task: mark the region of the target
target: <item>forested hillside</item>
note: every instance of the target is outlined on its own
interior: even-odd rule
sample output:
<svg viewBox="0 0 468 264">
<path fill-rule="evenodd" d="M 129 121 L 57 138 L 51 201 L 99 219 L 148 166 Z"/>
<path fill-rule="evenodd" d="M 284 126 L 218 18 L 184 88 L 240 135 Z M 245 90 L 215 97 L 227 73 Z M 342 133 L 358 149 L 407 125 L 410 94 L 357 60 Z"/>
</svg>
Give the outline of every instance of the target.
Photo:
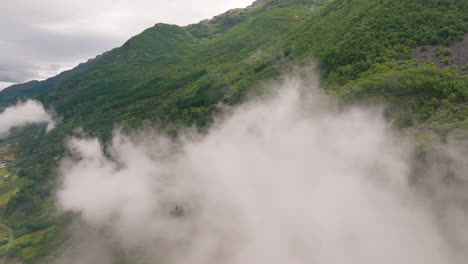
<svg viewBox="0 0 468 264">
<path fill-rule="evenodd" d="M 124 129 L 140 127 L 148 123 L 155 124 L 165 133 L 175 136 L 180 128 L 194 126 L 203 130 L 209 126 L 220 102 L 227 104 L 239 104 L 263 82 L 278 78 L 283 73 L 299 65 L 317 63 L 326 92 L 338 96 L 342 102 L 351 104 L 360 102 L 385 104 L 388 119 L 398 128 L 419 131 L 418 135 L 433 134 L 442 139 L 454 131 L 468 139 L 468 78 L 465 65 L 457 65 L 453 57 L 452 46 L 463 40 L 468 32 L 468 1 L 446 0 L 263 0 L 245 9 L 236 9 L 208 20 L 184 27 L 164 24 L 157 24 L 129 40 L 122 46 L 48 80 L 13 86 L 0 92 L 0 108 L 15 103 L 18 98 L 32 97 L 42 102 L 47 108 L 54 109 L 61 120 L 54 130 L 46 134 L 44 126 L 29 126 L 11 138 L 0 140 L 0 145 L 16 157 L 8 166 L 8 173 L 15 175 L 18 189 L 5 188 L 12 196 L 3 206 L 1 222 L 12 227 L 16 241 L 6 253 L 9 259 L 15 259 L 27 263 L 38 263 L 51 257 L 67 238 L 63 231 L 71 216 L 55 215 L 53 191 L 56 186 L 54 169 L 65 152 L 63 141 L 80 127 L 89 135 L 108 140 L 114 128 L 119 127 Z M 422 50 L 434 50 L 438 60 L 414 55 Z"/>
</svg>

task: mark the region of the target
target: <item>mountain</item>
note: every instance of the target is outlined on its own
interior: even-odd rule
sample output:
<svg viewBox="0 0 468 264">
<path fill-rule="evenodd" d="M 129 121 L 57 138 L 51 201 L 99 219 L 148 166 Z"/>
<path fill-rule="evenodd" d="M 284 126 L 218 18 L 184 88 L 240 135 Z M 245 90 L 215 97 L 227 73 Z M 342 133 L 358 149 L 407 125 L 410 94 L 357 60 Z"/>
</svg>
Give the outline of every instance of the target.
<svg viewBox="0 0 468 264">
<path fill-rule="evenodd" d="M 309 8 L 320 5 L 323 1 L 296 1 L 259 1 L 247 9 L 236 9 L 206 21 L 185 27 L 162 24 L 157 24 L 129 40 L 121 47 L 106 53 L 95 60 L 87 69 L 67 78 L 60 78 L 54 88 L 40 96 L 40 100 L 54 108 L 65 119 L 71 118 L 76 119 L 80 117 L 84 120 L 97 119 L 91 126 L 95 126 L 100 122 L 106 122 L 110 125 L 123 119 L 135 123 L 145 119 L 162 115 L 158 112 L 168 112 L 171 105 L 178 101 L 178 105 L 184 104 L 183 109 L 196 108 L 201 105 L 213 105 L 224 95 L 229 76 L 245 65 L 250 64 L 249 57 L 258 54 L 263 46 L 269 45 L 277 40 L 294 25 L 304 20 L 311 12 Z M 197 93 L 196 97 L 180 100 L 191 93 Z M 183 84 L 185 92 L 179 94 Z M 37 89 L 43 82 L 38 84 L 33 88 Z M 75 68 L 72 73 L 78 72 Z"/>
<path fill-rule="evenodd" d="M 4 89 L 0 95 L 0 110 L 5 108 L 16 103 L 16 102 L 29 97 L 37 95 L 43 92 L 53 88 L 60 84 L 62 80 L 70 78 L 74 75 L 79 73 L 88 67 L 96 59 L 91 59 L 87 62 L 83 63 L 76 67 L 72 70 L 62 72 L 56 76 L 43 81 L 30 81 L 26 83 L 13 85 Z"/>
<path fill-rule="evenodd" d="M 377 102 L 388 105 L 388 116 L 398 128 L 436 134 L 442 139 L 455 129 L 465 135 L 468 130 L 468 78 L 463 64 L 457 64 L 457 58 L 465 56 L 459 47 L 468 31 L 468 1 L 452 0 L 261 0 L 244 9 L 235 9 L 200 23 L 182 27 L 164 24 L 157 24 L 129 40 L 123 45 L 71 70 L 44 81 L 12 86 L 0 92 L 0 108 L 14 103 L 18 98 L 33 97 L 49 108 L 53 108 L 61 118 L 59 125 L 51 133 L 45 134 L 42 127 L 31 127 L 19 134 L 16 142 L 6 146 L 14 151 L 16 159 L 9 167 L 10 172 L 19 176 L 19 189 L 5 205 L 2 220 L 12 228 L 16 238 L 22 238 L 7 253 L 9 258 L 31 263 L 47 259 L 67 239 L 64 231 L 72 216 L 55 216 L 53 207 L 54 169 L 58 160 L 64 153 L 63 140 L 81 126 L 87 134 L 107 140 L 115 126 L 126 128 L 139 127 L 148 122 L 156 123 L 169 134 L 176 134 L 181 127 L 196 126 L 202 130 L 210 125 L 219 103 L 238 104 L 263 81 L 278 78 L 280 74 L 298 65 L 306 65 L 312 61 L 317 61 L 326 91 L 339 97 L 344 103 Z"/>
</svg>

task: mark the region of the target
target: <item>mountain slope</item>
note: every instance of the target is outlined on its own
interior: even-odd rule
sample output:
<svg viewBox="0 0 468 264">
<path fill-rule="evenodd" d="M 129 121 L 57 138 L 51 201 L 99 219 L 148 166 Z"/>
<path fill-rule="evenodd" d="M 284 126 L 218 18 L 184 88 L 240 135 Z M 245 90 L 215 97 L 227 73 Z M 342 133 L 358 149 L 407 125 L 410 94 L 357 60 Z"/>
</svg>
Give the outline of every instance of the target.
<svg viewBox="0 0 468 264">
<path fill-rule="evenodd" d="M 377 1 L 358 0 L 354 1 L 332 1 L 309 18 L 305 23 L 289 32 L 273 49 L 281 48 L 288 50 L 286 60 L 299 61 L 315 56 L 321 64 L 324 80 L 330 90 L 340 96 L 353 101 L 363 99 L 368 101 L 372 98 L 394 105 L 398 108 L 397 123 L 402 127 L 414 125 L 431 126 L 443 134 L 447 134 L 447 128 L 466 127 L 466 106 L 468 86 L 467 77 L 460 75 L 462 66 L 455 64 L 447 58 L 447 64 L 442 69 L 430 61 L 420 62 L 414 60 L 412 50 L 432 44 L 443 50 L 445 45 L 451 45 L 463 39 L 468 29 L 468 2 L 447 0 L 435 1 Z M 272 60 L 266 59 L 265 64 L 273 64 Z"/>
<path fill-rule="evenodd" d="M 175 131 L 176 127 L 193 124 L 204 126 L 209 122 L 209 115 L 224 96 L 230 85 L 235 86 L 237 82 L 246 82 L 242 78 L 233 80 L 230 74 L 245 66 L 250 66 L 263 46 L 271 45 L 293 26 L 302 22 L 311 12 L 310 8 L 320 5 L 323 1 L 292 0 L 288 1 L 259 1 L 251 7 L 232 11 L 201 23 L 184 27 L 172 25 L 158 24 L 129 40 L 121 47 L 108 52 L 98 57 L 81 70 L 75 69 L 63 78 L 56 77 L 36 84 L 32 88 L 51 83 L 37 98 L 48 107 L 53 108 L 61 118 L 60 124 L 51 133 L 45 134 L 40 127 L 29 127 L 18 137 L 22 138 L 14 147 L 18 154 L 15 161 L 9 166 L 10 172 L 33 181 L 10 199 L 4 211 L 5 222 L 13 229 L 18 239 L 40 232 L 33 244 L 19 243 L 7 252 L 10 258 L 31 262 L 42 258 L 58 248 L 64 235 L 62 227 L 68 222 L 67 217 L 54 217 L 54 201 L 51 195 L 55 185 L 54 169 L 63 152 L 63 140 L 78 127 L 83 127 L 88 134 L 104 137 L 110 135 L 114 125 L 137 126 L 148 120 L 156 120 L 167 124 L 168 129 Z"/>
<path fill-rule="evenodd" d="M 79 73 L 86 69 L 88 66 L 92 64 L 95 59 L 91 59 L 87 62 L 83 63 L 71 70 L 63 72 L 54 77 L 48 79 L 44 81 L 32 81 L 22 84 L 17 84 L 6 88 L 0 92 L 0 110 L 2 110 L 6 107 L 16 103 L 19 100 L 40 94 L 40 93 L 48 90 L 58 86 L 63 80 L 70 78 L 74 75 Z"/>
<path fill-rule="evenodd" d="M 62 119 L 58 127 L 47 135 L 39 128 L 31 128 L 25 132 L 17 146 L 18 156 L 9 170 L 35 183 L 24 188 L 9 201 L 4 215 L 8 224 L 12 226 L 17 237 L 43 230 L 44 234 L 34 246 L 28 245 L 18 246 L 8 255 L 29 261 L 40 259 L 62 239 L 61 225 L 65 225 L 69 219 L 53 217 L 53 200 L 50 195 L 54 187 L 54 169 L 58 159 L 64 154 L 63 139 L 81 126 L 87 134 L 108 138 L 114 126 L 137 127 L 148 121 L 157 123 L 168 132 L 176 132 L 181 127 L 196 125 L 202 129 L 210 125 L 211 117 L 219 102 L 237 104 L 262 81 L 277 78 L 282 71 L 294 66 L 308 63 L 314 59 L 319 61 L 326 90 L 339 96 L 346 102 L 367 101 L 388 104 L 389 117 L 398 127 L 436 133 L 443 137 L 455 129 L 468 130 L 468 79 L 449 62 L 442 69 L 430 61 L 422 63 L 413 59 L 412 50 L 428 45 L 449 45 L 463 38 L 468 30 L 468 7 L 466 1 L 444 0 L 333 0 L 329 1 L 283 0 L 256 1 L 250 8 L 233 10 L 209 20 L 185 27 L 158 24 L 129 40 L 121 47 L 108 52 L 82 67 L 43 82 L 9 88 L 0 94 L 0 100 L 11 103 L 11 91 L 21 94 L 32 94 L 47 106 L 55 109 Z"/>
<path fill-rule="evenodd" d="M 203 104 L 215 104 L 223 95 L 222 87 L 227 86 L 223 79 L 217 77 L 232 71 L 240 65 L 262 45 L 269 44 L 277 39 L 293 25 L 303 20 L 310 12 L 308 8 L 324 1 L 296 1 L 274 1 L 258 2 L 250 8 L 235 10 L 209 20 L 183 28 L 173 25 L 158 24 L 126 42 L 122 47 L 104 54 L 85 71 L 64 80 L 48 93 L 41 97 L 46 104 L 50 103 L 64 119 L 75 118 L 77 112 L 86 119 L 95 118 L 103 120 L 118 121 L 126 118 L 121 116 L 125 114 L 135 117 L 135 113 L 150 113 L 142 119 L 155 115 L 155 105 L 160 105 L 162 97 L 166 102 L 168 97 L 173 97 L 174 90 L 182 90 L 181 83 L 192 91 L 201 95 L 187 103 L 187 107 Z M 173 80 L 187 80 L 198 81 L 189 87 L 187 82 Z M 139 106 L 134 109 L 126 108 L 132 103 L 135 107 L 137 101 Z M 94 117 L 90 117 L 96 108 L 100 108 Z"/>
</svg>

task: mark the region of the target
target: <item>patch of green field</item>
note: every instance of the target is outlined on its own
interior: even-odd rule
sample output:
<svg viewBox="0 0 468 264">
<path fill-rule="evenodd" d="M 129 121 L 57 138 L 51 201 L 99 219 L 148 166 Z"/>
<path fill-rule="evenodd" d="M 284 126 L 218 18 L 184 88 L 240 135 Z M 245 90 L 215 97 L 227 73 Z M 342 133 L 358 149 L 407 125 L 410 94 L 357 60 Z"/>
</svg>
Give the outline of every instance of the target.
<svg viewBox="0 0 468 264">
<path fill-rule="evenodd" d="M 16 176 L 13 176 L 6 171 L 4 171 L 0 170 L 0 205 L 5 205 L 8 200 L 8 199 L 22 188 L 30 184 L 31 182 L 30 180 Z M 1 202 L 6 199 L 5 203 Z"/>
<path fill-rule="evenodd" d="M 31 182 L 32 181 L 25 178 L 21 178 L 12 174 L 5 168 L 2 169 L 0 169 L 0 208 L 3 208 L 7 204 L 11 197 L 12 197 L 24 187 L 30 184 Z"/>
<path fill-rule="evenodd" d="M 41 230 L 36 231 L 22 236 L 16 239 L 12 243 L 11 248 L 9 254 L 14 252 L 14 255 L 19 256 L 23 259 L 27 260 L 33 258 L 39 254 L 42 250 L 41 245 L 43 245 L 42 241 L 43 242 L 49 232 L 53 232 L 56 227 L 52 225 L 51 227 Z M 4 246 L 0 246 L 0 251 L 6 250 L 6 245 L 2 245 Z"/>
<path fill-rule="evenodd" d="M 11 260 L 7 259 L 2 263 L 5 264 L 22 264 L 22 263 L 16 260 Z"/>
<path fill-rule="evenodd" d="M 6 168 L 2 168 L 1 170 L 0 168 L 0 177 L 2 180 L 5 176 L 9 175 L 9 173 L 7 169 Z"/>
<path fill-rule="evenodd" d="M 9 236 L 9 232 L 7 230 L 1 229 L 0 230 L 0 241 L 4 238 L 6 237 L 7 239 Z"/>
<path fill-rule="evenodd" d="M 20 180 L 19 178 L 14 176 L 7 168 L 0 168 L 0 208 L 3 208 L 7 204 L 11 197 L 19 191 L 21 187 L 25 186 L 25 179 Z M 0 148 L 0 160 L 5 161 L 14 161 L 14 155 L 9 146 L 2 145 Z M 2 244 L 1 241 L 2 237 L 0 232 L 0 244 Z"/>
<path fill-rule="evenodd" d="M 0 146 L 0 158 L 3 160 L 10 161 L 14 161 L 15 159 L 14 151 L 14 147 L 11 146 L 13 145 L 6 145 L 4 144 Z"/>
<path fill-rule="evenodd" d="M 12 189 L 6 192 L 1 195 L 0 196 L 0 206 L 2 206 L 6 205 L 11 197 L 17 193 L 17 192 L 21 190 L 18 188 L 14 188 L 16 189 Z"/>
<path fill-rule="evenodd" d="M 30 244 L 34 244 L 38 242 L 43 239 L 44 235 L 48 232 L 52 230 L 56 226 L 51 226 L 51 227 L 41 230 L 36 231 L 29 234 L 27 234 L 15 239 L 12 244 L 13 247 L 21 245 Z"/>
</svg>

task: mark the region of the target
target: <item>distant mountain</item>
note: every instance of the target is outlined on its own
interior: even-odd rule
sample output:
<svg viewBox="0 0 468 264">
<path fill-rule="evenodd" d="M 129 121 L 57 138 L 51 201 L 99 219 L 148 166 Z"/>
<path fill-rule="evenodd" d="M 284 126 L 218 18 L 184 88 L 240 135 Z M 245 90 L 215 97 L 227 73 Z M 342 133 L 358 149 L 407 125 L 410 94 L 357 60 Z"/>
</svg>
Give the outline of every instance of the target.
<svg viewBox="0 0 468 264">
<path fill-rule="evenodd" d="M 37 95 L 43 92 L 53 88 L 60 84 L 62 80 L 69 78 L 87 68 L 95 59 L 91 59 L 87 62 L 79 65 L 73 69 L 68 71 L 64 71 L 56 76 L 43 81 L 30 81 L 26 83 L 13 85 L 8 87 L 1 91 L 0 96 L 0 110 L 8 106 L 16 103 L 17 101 Z"/>
</svg>

